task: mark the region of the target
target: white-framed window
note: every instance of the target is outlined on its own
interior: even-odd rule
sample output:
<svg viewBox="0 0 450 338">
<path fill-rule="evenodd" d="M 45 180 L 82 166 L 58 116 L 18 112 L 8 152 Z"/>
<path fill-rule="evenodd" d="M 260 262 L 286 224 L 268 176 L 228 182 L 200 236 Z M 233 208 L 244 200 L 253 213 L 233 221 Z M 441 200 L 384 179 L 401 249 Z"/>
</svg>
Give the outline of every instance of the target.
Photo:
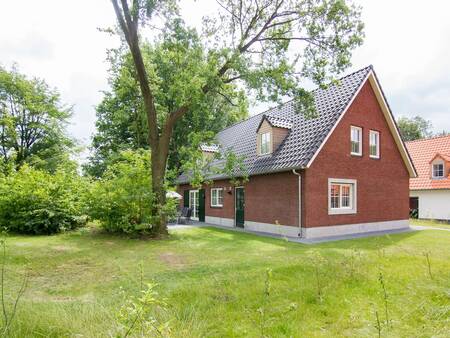
<svg viewBox="0 0 450 338">
<path fill-rule="evenodd" d="M 373 158 L 380 158 L 380 134 L 378 131 L 370 130 L 369 135 L 369 139 L 370 147 L 369 145 L 370 153 L 370 157 Z"/>
<path fill-rule="evenodd" d="M 223 205 L 223 188 L 211 188 L 211 207 L 222 207 Z"/>
<path fill-rule="evenodd" d="M 357 212 L 357 181 L 352 179 L 344 179 L 330 178 L 328 181 L 328 199 L 329 213 L 330 215 L 337 214 L 353 214 Z"/>
<path fill-rule="evenodd" d="M 260 134 L 260 155 L 270 154 L 271 133 L 270 132 L 268 132 Z"/>
<path fill-rule="evenodd" d="M 362 156 L 362 128 L 354 126 L 351 126 L 351 154 L 354 155 Z"/>
<path fill-rule="evenodd" d="M 440 163 L 434 163 L 432 166 L 432 177 L 435 178 L 443 178 L 444 176 L 444 163 L 442 162 Z"/>
</svg>

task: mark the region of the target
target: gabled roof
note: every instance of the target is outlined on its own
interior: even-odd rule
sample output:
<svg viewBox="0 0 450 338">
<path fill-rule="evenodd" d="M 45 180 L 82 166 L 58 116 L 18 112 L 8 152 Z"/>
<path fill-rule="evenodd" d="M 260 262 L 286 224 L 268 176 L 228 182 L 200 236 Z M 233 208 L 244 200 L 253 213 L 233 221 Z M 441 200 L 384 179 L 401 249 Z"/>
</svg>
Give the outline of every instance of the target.
<svg viewBox="0 0 450 338">
<path fill-rule="evenodd" d="M 446 154 L 436 153 L 433 157 L 429 162 L 429 163 L 433 162 L 436 158 L 440 158 L 447 162 L 450 162 L 450 156 Z"/>
<path fill-rule="evenodd" d="M 261 119 L 261 121 L 258 126 L 257 131 L 261 126 L 262 122 L 265 120 L 273 127 L 275 127 L 287 129 L 291 129 L 293 125 L 293 124 L 292 120 L 290 120 L 276 116 L 264 114 Z"/>
<path fill-rule="evenodd" d="M 431 179 L 431 164 L 432 160 L 439 156 L 445 160 L 450 161 L 450 135 L 449 136 L 437 137 L 406 142 L 406 145 L 411 156 L 418 173 L 418 177 L 410 179 L 410 190 L 423 190 L 446 189 L 450 189 L 450 177 L 446 177 L 442 179 Z"/>
<path fill-rule="evenodd" d="M 365 82 L 369 79 L 377 95 L 377 99 L 382 107 L 389 126 L 411 176 L 415 177 L 415 170 L 400 136 L 399 132 L 374 73 L 371 65 L 339 79 L 338 84 L 331 84 L 326 89 L 318 88 L 312 92 L 316 109 L 316 118 L 306 118 L 294 100 L 268 110 L 227 128 L 218 133 L 217 138 L 222 150 L 232 150 L 236 155 L 245 157 L 244 163 L 249 175 L 283 171 L 309 167 L 340 120 L 343 116 Z M 269 156 L 259 157 L 256 152 L 256 139 L 255 134 L 264 118 L 271 123 L 278 123 L 291 122 L 291 130 L 277 150 Z M 187 175 L 180 175 L 178 183 L 186 183 L 190 180 Z M 225 178 L 225 176 L 215 175 L 211 179 Z"/>
</svg>

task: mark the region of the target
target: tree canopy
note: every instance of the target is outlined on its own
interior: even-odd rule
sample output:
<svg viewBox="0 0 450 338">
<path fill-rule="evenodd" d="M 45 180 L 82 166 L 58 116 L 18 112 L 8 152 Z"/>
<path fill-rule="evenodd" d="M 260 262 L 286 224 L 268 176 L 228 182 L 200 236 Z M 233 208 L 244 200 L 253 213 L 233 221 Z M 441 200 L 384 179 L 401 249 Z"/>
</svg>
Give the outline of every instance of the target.
<svg viewBox="0 0 450 338">
<path fill-rule="evenodd" d="M 96 125 L 96 132 L 92 141 L 92 154 L 85 168 L 88 173 L 96 177 L 102 176 L 108 164 L 114 161 L 122 150 L 129 149 L 149 148 L 148 135 L 148 127 L 143 102 L 130 53 L 120 48 L 110 51 L 108 58 L 110 65 L 110 74 L 109 81 L 111 89 L 105 92 L 102 102 L 96 107 L 97 120 Z M 201 110 L 191 110 L 184 115 L 181 121 L 175 126 L 170 146 L 168 161 L 168 168 L 176 170 L 180 169 L 182 163 L 188 160 L 188 153 L 182 150 L 190 141 L 192 134 L 203 134 L 207 131 L 213 135 L 227 126 L 247 117 L 247 102 L 244 94 L 238 92 L 232 105 L 222 96 L 217 94 L 215 98 L 205 103 Z M 150 55 L 151 51 L 148 44 L 143 44 L 142 49 L 143 55 L 147 62 L 153 62 L 155 55 Z M 163 77 L 164 82 L 169 81 L 168 72 Z M 168 105 L 174 105 L 167 101 L 173 98 L 169 97 L 166 101 Z M 167 83 L 163 90 L 169 89 Z"/>
<path fill-rule="evenodd" d="M 151 150 L 152 188 L 157 201 L 154 213 L 161 216 L 161 222 L 155 223 L 155 233 L 167 233 L 164 211 L 165 198 L 164 183 L 170 148 L 176 128 L 189 129 L 190 125 L 183 125 L 183 118 L 190 112 L 208 113 L 209 106 L 216 102 L 218 96 L 222 96 L 231 108 L 244 91 L 261 101 L 281 101 L 284 96 L 294 97 L 302 113 L 307 114 L 315 113 L 311 94 L 304 89 L 305 79 L 321 86 L 332 80 L 350 65 L 351 51 L 363 42 L 363 25 L 360 19 L 360 10 L 349 1 L 334 0 L 216 0 L 218 10 L 216 15 L 203 19 L 203 31 L 199 33 L 185 24 L 178 10 L 176 0 L 112 0 L 121 33 L 130 51 L 141 93 L 148 129 L 148 140 Z M 146 45 L 149 57 L 145 57 L 140 29 L 145 26 L 149 30 L 151 38 Z"/>
<path fill-rule="evenodd" d="M 52 89 L 42 80 L 37 78 L 29 79 L 14 68 L 9 71 L 0 67 L 0 155 L 3 163 L 13 165 L 18 168 L 26 163 L 45 170 L 53 172 L 62 162 L 66 163 L 70 162 L 69 155 L 71 149 L 73 149 L 74 143 L 66 134 L 65 127 L 71 115 L 71 109 L 62 105 L 59 94 L 56 90 Z"/>
<path fill-rule="evenodd" d="M 430 137 L 433 135 L 432 129 L 432 125 L 431 121 L 425 119 L 420 116 L 416 116 L 411 118 L 403 117 L 399 118 L 397 122 L 401 135 L 404 141 L 410 141 L 423 138 Z"/>
</svg>

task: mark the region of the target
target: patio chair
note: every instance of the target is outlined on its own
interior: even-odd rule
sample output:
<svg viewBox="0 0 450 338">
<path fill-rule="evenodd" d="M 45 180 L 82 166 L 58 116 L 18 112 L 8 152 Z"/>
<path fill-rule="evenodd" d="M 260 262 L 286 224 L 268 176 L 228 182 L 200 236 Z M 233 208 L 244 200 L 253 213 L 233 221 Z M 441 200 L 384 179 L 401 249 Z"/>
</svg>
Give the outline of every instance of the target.
<svg viewBox="0 0 450 338">
<path fill-rule="evenodd" d="M 187 207 L 183 207 L 180 214 L 178 218 L 178 224 L 189 224 L 191 217 L 192 213 L 192 209 Z"/>
</svg>

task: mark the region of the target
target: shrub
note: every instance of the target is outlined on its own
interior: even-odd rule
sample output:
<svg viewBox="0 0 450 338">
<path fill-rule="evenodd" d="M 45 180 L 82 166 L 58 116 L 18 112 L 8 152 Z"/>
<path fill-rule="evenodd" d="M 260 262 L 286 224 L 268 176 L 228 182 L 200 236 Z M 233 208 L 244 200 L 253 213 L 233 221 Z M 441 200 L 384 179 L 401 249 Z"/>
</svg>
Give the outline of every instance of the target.
<svg viewBox="0 0 450 338">
<path fill-rule="evenodd" d="M 53 174 L 24 165 L 21 169 L 11 171 L 6 175 L 0 176 L 0 224 L 12 232 L 31 234 L 50 234 L 73 229 L 86 223 L 86 217 L 82 217 L 82 197 L 86 189 L 85 181 L 74 172 L 60 169 Z"/>
<path fill-rule="evenodd" d="M 152 208 L 155 200 L 151 188 L 150 152 L 145 150 L 134 151 L 128 150 L 122 152 L 119 158 L 107 168 L 103 177 L 93 182 L 88 198 L 88 213 L 90 217 L 99 221 L 104 229 L 110 232 L 116 232 L 148 234 L 152 232 L 152 224 L 154 224 L 155 218 L 152 214 Z M 171 213 L 175 205 L 169 202 L 166 207 L 167 213 Z"/>
</svg>

